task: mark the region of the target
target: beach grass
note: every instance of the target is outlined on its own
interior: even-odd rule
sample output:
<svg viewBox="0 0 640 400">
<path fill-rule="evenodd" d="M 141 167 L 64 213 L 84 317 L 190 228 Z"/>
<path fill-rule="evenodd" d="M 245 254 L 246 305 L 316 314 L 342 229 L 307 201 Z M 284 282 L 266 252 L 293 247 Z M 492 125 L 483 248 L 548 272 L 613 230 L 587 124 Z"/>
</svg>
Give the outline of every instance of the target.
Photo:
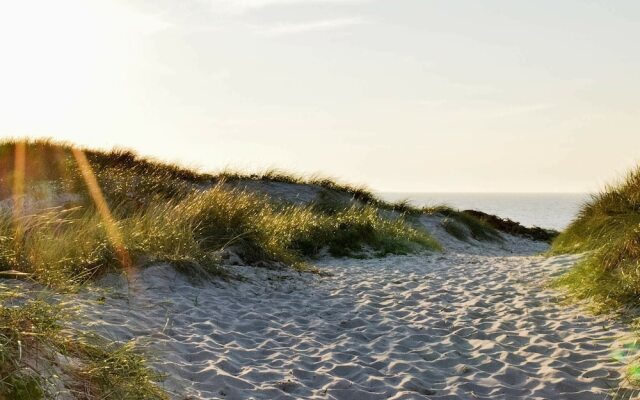
<svg viewBox="0 0 640 400">
<path fill-rule="evenodd" d="M 441 225 L 445 230 L 449 234 L 459 240 L 464 241 L 468 241 L 470 237 L 470 232 L 463 224 L 458 221 L 450 217 L 446 217 L 442 220 Z"/>
<path fill-rule="evenodd" d="M 131 212 L 127 207 L 113 209 L 113 223 L 118 232 L 118 240 L 112 238 L 100 213 L 91 205 L 78 206 L 68 209 L 52 209 L 21 217 L 19 235 L 10 215 L 0 213 L 0 268 L 31 273 L 38 282 L 61 289 L 70 289 L 106 271 L 120 269 L 124 263 L 123 253 L 131 266 L 143 266 L 151 263 L 166 262 L 188 272 L 207 272 L 213 275 L 224 275 L 224 270 L 218 265 L 220 252 L 231 248 L 247 263 L 278 263 L 298 267 L 305 265 L 305 257 L 313 257 L 326 248 L 334 256 L 346 256 L 362 252 L 366 247 L 378 254 L 403 254 L 421 249 L 440 250 L 438 243 L 425 232 L 412 227 L 401 218 L 391 219 L 382 217 L 376 208 L 353 206 L 333 214 L 319 212 L 312 206 L 278 205 L 259 195 L 216 186 L 206 190 L 194 192 L 182 199 L 154 203 Z"/>
<path fill-rule="evenodd" d="M 571 270 L 556 281 L 557 286 L 566 288 L 573 297 L 582 300 L 589 300 L 596 311 L 607 311 L 627 307 L 637 307 L 640 303 L 640 225 L 640 168 L 636 168 L 628 174 L 624 180 L 616 185 L 610 185 L 584 205 L 571 225 L 554 241 L 550 254 L 577 253 L 585 253 L 583 259 Z"/>
<path fill-rule="evenodd" d="M 63 304 L 46 295 L 7 290 L 5 286 L 0 297 L 0 398 L 15 400 L 36 400 L 56 397 L 62 391 L 72 393 L 75 398 L 93 399 L 98 398 L 168 400 L 167 394 L 157 385 L 163 378 L 147 367 L 144 355 L 130 343 L 116 344 L 94 334 L 89 334 L 70 329 L 68 323 L 74 316 L 68 304 Z M 64 388 L 55 383 L 61 376 L 66 376 Z"/>
<path fill-rule="evenodd" d="M 61 328 L 60 321 L 63 310 L 46 302 L 38 300 L 24 300 L 18 305 L 0 305 L 0 378 L 0 398 L 6 398 L 19 400 L 42 399 L 45 394 L 42 381 L 36 369 L 30 366 L 48 344 L 55 343 Z M 11 301 L 6 291 L 0 300 L 1 303 L 6 303 Z"/>
<path fill-rule="evenodd" d="M 85 334 L 78 339 L 65 343 L 64 351 L 69 355 L 81 360 L 80 364 L 75 366 L 70 373 L 76 383 L 75 391 L 79 394 L 79 398 L 99 399 L 104 398 L 142 400 L 169 400 L 169 395 L 158 385 L 165 378 L 147 366 L 148 362 L 144 354 L 140 349 L 136 342 L 132 341 L 121 344 L 111 342 L 95 335 Z"/>
<path fill-rule="evenodd" d="M 498 242 L 502 241 L 499 231 L 488 223 L 466 212 L 444 205 L 424 208 L 424 212 L 430 214 L 439 214 L 446 217 L 442 223 L 443 228 L 450 234 L 460 240 L 467 240 L 471 238 L 481 241 L 489 241 Z"/>
<path fill-rule="evenodd" d="M 5 173 L 1 178 L 15 191 L 18 175 L 13 166 L 20 144 L 28 157 L 24 172 L 21 195 L 31 198 L 50 198 L 56 196 L 38 191 L 73 194 L 76 198 L 61 205 L 29 211 L 18 195 L 6 193 L 13 198 L 12 210 L 0 211 L 0 269 L 31 273 L 41 283 L 58 288 L 71 288 L 105 271 L 160 262 L 169 263 L 184 271 L 225 275 L 219 264 L 221 251 L 232 250 L 249 264 L 280 264 L 303 268 L 306 258 L 318 255 L 324 249 L 334 256 L 360 255 L 367 249 L 378 255 L 406 253 L 423 249 L 440 250 L 439 244 L 426 232 L 411 226 L 402 218 L 386 218 L 378 208 L 366 203 L 344 204 L 332 211 L 321 209 L 318 204 L 304 205 L 283 204 L 264 195 L 232 188 L 225 184 L 230 179 L 259 179 L 300 184 L 304 179 L 273 170 L 257 177 L 235 176 L 229 173 L 213 176 L 144 158 L 124 150 L 105 152 L 82 149 L 87 166 L 77 158 L 78 148 L 45 140 L 22 142 L 9 141 L 0 144 L 0 163 Z M 327 179 L 314 178 L 313 183 L 332 193 L 348 193 L 363 199 L 374 198 L 366 189 L 336 183 Z M 88 182 L 88 177 L 95 180 L 98 194 Z"/>
<path fill-rule="evenodd" d="M 339 257 L 372 255 L 403 254 L 423 250 L 439 251 L 442 247 L 418 224 L 412 223 L 414 217 L 437 214 L 445 217 L 441 226 L 457 239 L 501 242 L 505 227 L 494 225 L 498 217 L 478 215 L 444 206 L 425 208 L 414 207 L 408 200 L 392 203 L 381 200 L 365 187 L 340 183 L 335 180 L 314 176 L 307 178 L 272 169 L 259 174 L 224 171 L 218 174 L 206 174 L 139 156 L 128 150 L 98 151 L 46 140 L 0 142 L 0 178 L 10 202 L 0 213 L 0 269 L 28 272 L 46 286 L 72 288 L 103 272 L 129 266 L 143 266 L 151 263 L 166 262 L 184 271 L 203 276 L 207 274 L 222 276 L 226 273 L 220 266 L 220 256 L 232 250 L 248 264 L 283 265 L 304 268 L 310 258 L 326 253 Z M 314 186 L 320 189 L 318 199 L 307 204 L 296 204 L 227 183 L 248 180 Z M 39 208 L 32 211 L 23 199 L 42 200 Z M 15 167 L 21 151 L 27 158 L 22 172 Z M 51 200 L 66 194 L 72 196 L 64 202 Z"/>
<path fill-rule="evenodd" d="M 0 178 L 11 191 L 4 194 L 14 202 L 0 214 L 0 268 L 32 273 L 40 283 L 57 287 L 72 287 L 106 271 L 129 265 L 141 266 L 165 261 L 188 273 L 222 275 L 226 274 L 219 266 L 220 254 L 231 250 L 249 264 L 280 264 L 303 268 L 307 260 L 326 251 L 333 256 L 351 256 L 401 254 L 423 250 L 440 251 L 440 245 L 418 224 L 412 224 L 410 218 L 436 214 L 446 217 L 441 226 L 459 240 L 502 241 L 501 227 L 492 226 L 493 220 L 444 206 L 425 208 L 415 207 L 407 201 L 392 203 L 381 200 L 365 187 L 340 183 L 335 180 L 314 176 L 307 178 L 272 169 L 259 174 L 246 174 L 230 171 L 214 174 L 206 174 L 139 156 L 128 150 L 97 151 L 45 140 L 7 141 L 0 143 Z M 227 184 L 238 180 L 249 180 L 315 186 L 321 189 L 319 198 L 309 204 L 292 204 Z M 18 186 L 23 197 L 46 200 L 64 194 L 76 196 L 62 205 L 53 201 L 49 208 L 39 208 L 37 212 L 26 212 L 15 192 Z M 20 175 L 15 167 L 20 146 L 29 159 Z M 94 180 L 99 193 L 88 184 L 87 176 Z M 85 166 L 78 158 L 79 151 L 87 161 Z"/>
</svg>

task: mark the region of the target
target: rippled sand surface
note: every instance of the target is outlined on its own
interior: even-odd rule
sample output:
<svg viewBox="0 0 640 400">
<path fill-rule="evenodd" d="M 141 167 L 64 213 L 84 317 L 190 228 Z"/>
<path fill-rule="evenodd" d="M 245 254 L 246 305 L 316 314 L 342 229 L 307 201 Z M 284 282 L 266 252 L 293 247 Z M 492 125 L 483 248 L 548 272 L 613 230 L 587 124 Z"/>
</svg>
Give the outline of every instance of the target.
<svg viewBox="0 0 640 400">
<path fill-rule="evenodd" d="M 168 375 L 164 384 L 177 398 L 216 399 L 605 399 L 607 390 L 618 382 L 620 366 L 612 361 L 611 353 L 622 330 L 605 319 L 586 315 L 579 309 L 558 304 L 555 293 L 540 286 L 549 276 L 564 270 L 575 261 L 575 257 L 495 256 L 451 254 L 388 257 L 383 259 L 322 261 L 320 266 L 333 275 L 321 276 L 235 266 L 235 270 L 247 278 L 242 282 L 223 282 L 194 285 L 165 265 L 148 268 L 136 276 L 131 288 L 112 291 L 102 303 L 93 300 L 99 293 L 84 294 L 83 311 L 95 329 L 117 340 L 137 339 L 147 344 L 157 369 Z"/>
</svg>

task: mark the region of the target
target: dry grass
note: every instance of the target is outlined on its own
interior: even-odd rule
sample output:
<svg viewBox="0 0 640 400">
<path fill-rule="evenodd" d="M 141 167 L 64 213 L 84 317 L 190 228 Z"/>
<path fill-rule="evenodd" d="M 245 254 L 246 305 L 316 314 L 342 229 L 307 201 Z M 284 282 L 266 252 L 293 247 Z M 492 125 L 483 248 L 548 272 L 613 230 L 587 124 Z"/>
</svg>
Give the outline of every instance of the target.
<svg viewBox="0 0 640 400">
<path fill-rule="evenodd" d="M 257 179 L 302 184 L 304 179 L 273 170 L 259 176 L 237 176 L 227 173 L 216 178 L 140 157 L 128 151 L 101 152 L 84 150 L 110 211 L 112 221 L 106 219 L 95 205 L 70 147 L 47 141 L 26 142 L 28 161 L 25 175 L 28 195 L 33 198 L 33 187 L 43 187 L 43 181 L 54 193 L 74 193 L 80 196 L 76 201 L 61 207 L 28 212 L 17 220 L 10 213 L 0 213 L 0 268 L 32 272 L 38 281 L 53 287 L 72 287 L 103 271 L 118 268 L 126 259 L 137 265 L 158 262 L 168 262 L 186 271 L 224 273 L 216 264 L 222 249 L 233 248 L 247 263 L 278 263 L 295 266 L 303 266 L 305 257 L 314 256 L 326 247 L 335 256 L 359 255 L 368 248 L 378 254 L 401 254 L 421 249 L 438 250 L 439 246 L 426 232 L 417 230 L 400 219 L 385 218 L 372 203 L 376 201 L 372 194 L 364 189 L 317 178 L 307 183 L 321 186 L 329 192 L 351 194 L 365 203 L 341 205 L 332 212 L 312 206 L 282 205 L 258 194 L 229 189 L 222 179 Z M 0 164 L 7 170 L 3 180 L 13 187 L 15 175 L 10 169 L 15 142 L 0 143 Z"/>
</svg>

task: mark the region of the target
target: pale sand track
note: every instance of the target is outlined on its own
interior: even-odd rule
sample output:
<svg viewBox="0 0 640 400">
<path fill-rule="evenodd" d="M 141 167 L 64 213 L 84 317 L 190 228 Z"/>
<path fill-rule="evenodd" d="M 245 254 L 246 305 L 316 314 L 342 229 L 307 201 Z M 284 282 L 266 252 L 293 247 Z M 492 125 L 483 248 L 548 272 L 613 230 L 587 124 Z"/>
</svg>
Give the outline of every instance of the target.
<svg viewBox="0 0 640 400">
<path fill-rule="evenodd" d="M 453 254 L 401 256 L 367 260 L 324 260 L 319 265 L 334 275 L 327 277 L 246 267 L 235 267 L 248 281 L 193 285 L 167 266 L 154 266 L 138 274 L 130 291 L 122 289 L 106 296 L 106 301 L 97 303 L 98 292 L 84 294 L 83 311 L 91 326 L 109 337 L 120 340 L 137 338 L 148 344 L 156 368 L 169 375 L 164 386 L 176 394 L 176 398 L 281 399 L 605 399 L 608 388 L 617 384 L 620 366 L 610 358 L 615 339 L 624 334 L 622 328 L 603 318 L 588 316 L 579 309 L 558 304 L 554 292 L 538 286 L 549 275 L 564 270 L 574 262 L 576 257 L 494 256 Z"/>
</svg>

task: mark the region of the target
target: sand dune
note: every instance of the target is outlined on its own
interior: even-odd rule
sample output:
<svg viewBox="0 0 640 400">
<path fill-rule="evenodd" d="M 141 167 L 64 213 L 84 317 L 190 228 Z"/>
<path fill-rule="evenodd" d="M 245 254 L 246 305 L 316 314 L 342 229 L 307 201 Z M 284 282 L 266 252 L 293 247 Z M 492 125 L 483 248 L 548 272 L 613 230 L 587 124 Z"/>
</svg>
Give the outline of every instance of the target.
<svg viewBox="0 0 640 400">
<path fill-rule="evenodd" d="M 82 309 L 93 328 L 116 340 L 138 339 L 148 344 L 155 368 L 168 375 L 164 384 L 177 398 L 230 399 L 602 399 L 620 377 L 619 366 L 612 361 L 610 354 L 624 330 L 606 319 L 587 316 L 580 310 L 556 304 L 556 293 L 539 287 L 545 278 L 570 266 L 576 257 L 546 258 L 531 256 L 448 254 L 402 256 L 365 260 L 324 260 L 318 264 L 333 275 L 328 277 L 247 267 L 233 267 L 247 279 L 241 282 L 193 284 L 167 266 L 158 265 L 139 272 L 128 289 L 119 277 L 107 277 L 102 284 L 109 291 L 104 302 L 96 302 L 102 290 L 83 293 Z"/>
</svg>

